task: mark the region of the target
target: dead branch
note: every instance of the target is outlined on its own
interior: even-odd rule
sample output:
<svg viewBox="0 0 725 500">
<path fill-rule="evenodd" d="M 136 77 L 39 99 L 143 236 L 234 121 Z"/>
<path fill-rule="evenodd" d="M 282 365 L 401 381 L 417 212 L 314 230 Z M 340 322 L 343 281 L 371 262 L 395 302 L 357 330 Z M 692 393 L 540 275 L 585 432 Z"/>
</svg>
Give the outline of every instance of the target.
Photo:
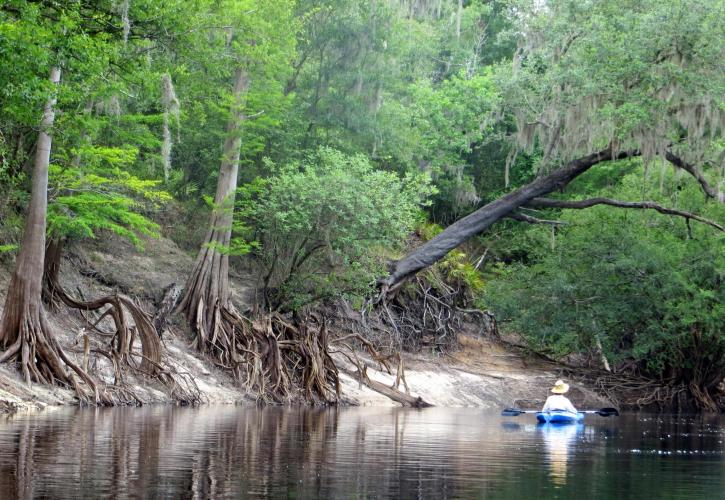
<svg viewBox="0 0 725 500">
<path fill-rule="evenodd" d="M 390 387 L 382 383 L 370 379 L 365 372 L 359 370 L 355 371 L 344 369 L 340 370 L 373 390 L 382 394 L 394 401 L 398 402 L 407 407 L 422 408 L 434 406 L 419 397 L 412 396 L 404 393 L 394 387 Z"/>
<path fill-rule="evenodd" d="M 565 225 L 568 223 L 564 221 L 553 220 L 549 220 L 536 218 L 525 214 L 520 213 L 516 213 L 507 217 L 515 220 L 520 221 L 532 224 L 544 224 L 556 226 L 561 225 Z"/>
</svg>

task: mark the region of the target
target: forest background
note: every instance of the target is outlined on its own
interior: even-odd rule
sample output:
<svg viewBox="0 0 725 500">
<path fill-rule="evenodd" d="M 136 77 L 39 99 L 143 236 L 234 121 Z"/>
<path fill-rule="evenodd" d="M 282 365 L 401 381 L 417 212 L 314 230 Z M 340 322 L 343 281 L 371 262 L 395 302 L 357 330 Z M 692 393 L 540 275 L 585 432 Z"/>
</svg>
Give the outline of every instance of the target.
<svg viewBox="0 0 725 500">
<path fill-rule="evenodd" d="M 452 325 L 425 326 L 427 309 L 410 303 L 438 300 L 459 311 L 490 310 L 503 334 L 516 334 L 536 353 L 686 388 L 700 410 L 725 409 L 725 254 L 723 243 L 725 156 L 725 1 L 689 1 L 354 0 L 8 0 L 0 10 L 0 259 L 19 268 L 7 298 L 0 335 L 3 361 L 17 361 L 28 380 L 76 385 L 72 371 L 89 386 L 86 396 L 104 399 L 92 376 L 66 359 L 43 323 L 43 309 L 54 299 L 78 307 L 52 274 L 65 248 L 113 231 L 142 248 L 144 238 L 164 235 L 198 258 L 178 306 L 190 324 L 198 349 L 209 352 L 257 391 L 288 395 L 299 358 L 314 367 L 327 361 L 304 356 L 319 340 L 301 340 L 292 360 L 277 343 L 254 329 L 238 338 L 246 317 L 237 312 L 229 291 L 229 267 L 252 266 L 259 287 L 254 310 L 297 318 L 341 301 L 356 311 L 373 311 L 393 302 L 396 319 L 366 341 L 416 350 L 430 336 L 450 348 Z M 36 188 L 40 154 L 47 144 L 47 189 Z M 48 194 L 41 229 L 29 237 L 26 221 L 39 223 L 40 191 Z M 327 400 L 335 379 L 323 374 L 312 392 Z M 53 252 L 25 251 L 31 241 Z M 120 343 L 113 355 L 128 355 Z M 276 361 L 259 356 L 273 350 Z"/>
</svg>

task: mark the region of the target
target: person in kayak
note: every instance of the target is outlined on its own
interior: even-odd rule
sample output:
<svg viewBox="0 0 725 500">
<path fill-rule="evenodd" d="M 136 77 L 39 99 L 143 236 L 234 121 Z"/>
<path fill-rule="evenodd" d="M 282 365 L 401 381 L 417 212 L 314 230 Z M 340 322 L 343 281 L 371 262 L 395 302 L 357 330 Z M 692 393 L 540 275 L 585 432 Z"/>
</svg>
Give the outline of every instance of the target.
<svg viewBox="0 0 725 500">
<path fill-rule="evenodd" d="M 569 391 L 569 385 L 563 382 L 563 380 L 557 380 L 553 388 L 551 389 L 552 395 L 548 397 L 541 412 L 560 411 L 564 411 L 576 414 L 577 410 L 573 405 L 568 398 L 562 395 Z"/>
</svg>

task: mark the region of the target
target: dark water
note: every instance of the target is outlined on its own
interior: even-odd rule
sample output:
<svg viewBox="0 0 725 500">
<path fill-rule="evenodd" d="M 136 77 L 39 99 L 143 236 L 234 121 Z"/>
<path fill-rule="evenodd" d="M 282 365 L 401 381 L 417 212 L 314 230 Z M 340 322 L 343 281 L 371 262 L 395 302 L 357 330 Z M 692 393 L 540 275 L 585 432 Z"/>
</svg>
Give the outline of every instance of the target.
<svg viewBox="0 0 725 500">
<path fill-rule="evenodd" d="M 251 409 L 230 407 L 182 408 L 157 407 L 138 409 L 103 409 L 67 410 L 0 418 L 0 498 L 242 498 L 249 497 L 302 498 L 552 498 L 725 499 L 725 417 L 686 417 L 627 415 L 617 418 L 587 417 L 586 425 L 558 427 L 536 426 L 532 416 L 501 417 L 496 413 L 457 409 L 410 410 L 381 408 L 327 410 Z"/>
</svg>

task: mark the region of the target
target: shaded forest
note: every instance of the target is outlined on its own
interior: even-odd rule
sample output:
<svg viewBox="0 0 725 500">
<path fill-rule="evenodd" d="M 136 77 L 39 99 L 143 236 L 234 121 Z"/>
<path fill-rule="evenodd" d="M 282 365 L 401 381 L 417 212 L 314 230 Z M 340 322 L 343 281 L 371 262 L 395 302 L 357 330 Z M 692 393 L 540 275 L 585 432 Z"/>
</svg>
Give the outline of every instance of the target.
<svg viewBox="0 0 725 500">
<path fill-rule="evenodd" d="M 544 356 L 590 372 L 603 391 L 640 390 L 649 403 L 714 412 L 725 410 L 725 192 L 725 44 L 725 2 L 590 0 L 193 0 L 8 0 L 0 8 L 0 263 L 13 270 L 0 323 L 0 362 L 14 365 L 26 382 L 72 387 L 83 404 L 134 403 L 131 388 L 102 383 L 89 367 L 88 357 L 104 358 L 121 380 L 128 369 L 160 381 L 184 403 L 197 403 L 193 382 L 164 362 L 163 325 L 175 315 L 185 320 L 191 344 L 263 402 L 337 403 L 340 371 L 334 356 L 346 356 L 366 378 L 358 351 L 396 372 L 405 386 L 401 350 L 452 350 L 466 321 Z M 147 238 L 168 237 L 196 258 L 192 273 L 168 293 L 158 311 L 146 311 L 128 293 L 86 298 L 65 287 L 58 271 L 67 249 L 113 233 L 142 248 Z M 47 319 L 48 309 L 72 309 L 89 318 L 82 363 L 65 353 Z M 235 302 L 229 276 L 235 269 L 251 269 L 257 283 L 252 303 Z"/>
</svg>

